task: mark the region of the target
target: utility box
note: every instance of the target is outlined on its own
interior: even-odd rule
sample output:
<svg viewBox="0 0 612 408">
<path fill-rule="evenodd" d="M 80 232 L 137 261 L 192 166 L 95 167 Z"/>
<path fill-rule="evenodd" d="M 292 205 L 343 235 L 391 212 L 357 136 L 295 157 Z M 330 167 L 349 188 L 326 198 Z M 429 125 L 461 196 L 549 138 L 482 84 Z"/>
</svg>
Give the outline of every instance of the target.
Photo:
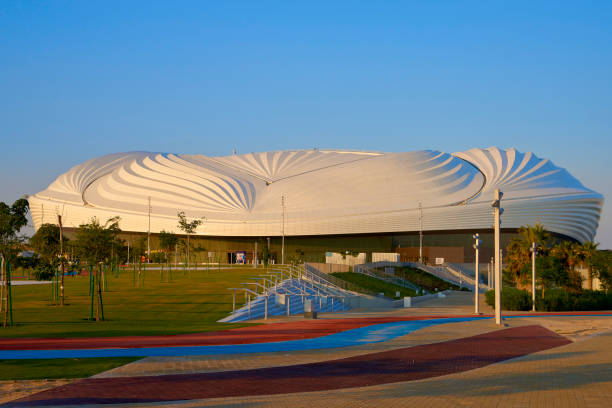
<svg viewBox="0 0 612 408">
<path fill-rule="evenodd" d="M 285 305 L 286 303 L 286 295 L 284 294 L 276 294 L 275 297 L 275 303 L 278 305 Z"/>
<path fill-rule="evenodd" d="M 411 306 L 411 297 L 406 296 L 405 298 L 404 296 L 404 308 L 410 308 Z"/>
<path fill-rule="evenodd" d="M 315 319 L 317 318 L 317 313 L 314 309 L 313 304 L 311 299 L 306 299 L 304 302 L 304 318 L 308 318 Z"/>
</svg>

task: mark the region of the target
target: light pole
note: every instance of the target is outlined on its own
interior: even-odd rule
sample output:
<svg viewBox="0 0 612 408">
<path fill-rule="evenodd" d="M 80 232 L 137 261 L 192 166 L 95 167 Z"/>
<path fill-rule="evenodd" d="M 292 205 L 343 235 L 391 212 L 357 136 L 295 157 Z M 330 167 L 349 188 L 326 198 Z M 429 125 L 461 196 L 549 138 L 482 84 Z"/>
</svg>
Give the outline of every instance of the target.
<svg viewBox="0 0 612 408">
<path fill-rule="evenodd" d="M 151 219 L 151 196 L 149 196 L 148 199 L 148 221 L 147 242 L 147 263 L 150 263 L 150 239 Z"/>
<path fill-rule="evenodd" d="M 58 214 L 59 233 L 60 243 L 60 250 L 61 272 L 61 284 L 60 291 L 61 289 L 60 297 L 60 301 L 62 306 L 64 306 L 64 273 L 65 275 L 64 266 L 63 241 L 63 235 L 62 216 Z"/>
<path fill-rule="evenodd" d="M 419 234 L 419 263 L 423 263 L 422 251 L 423 247 L 423 221 L 422 208 L 422 204 L 423 203 L 419 202 L 419 221 L 420 225 Z"/>
<path fill-rule="evenodd" d="M 474 288 L 475 296 L 475 314 L 479 315 L 479 248 L 481 241 L 478 233 L 472 235 L 475 241 L 473 247 L 475 250 L 475 290 Z"/>
<path fill-rule="evenodd" d="M 536 305 L 535 307 L 536 299 L 536 262 L 537 248 L 537 244 L 533 241 L 530 250 L 532 254 L 532 311 L 535 312 L 536 310 Z"/>
<path fill-rule="evenodd" d="M 495 283 L 494 273 L 495 267 L 494 257 L 491 257 L 490 264 L 490 270 L 491 274 L 490 278 L 489 285 L 491 289 L 494 289 Z"/>
<path fill-rule="evenodd" d="M 283 195 L 281 196 L 282 216 L 282 236 L 281 257 L 281 264 L 285 265 L 285 253 L 284 249 L 285 231 L 285 196 Z"/>
<path fill-rule="evenodd" d="M 494 193 L 494 201 L 490 203 L 494 210 L 494 244 L 495 250 L 494 252 L 495 260 L 495 314 L 496 324 L 501 325 L 501 282 L 500 237 L 501 214 L 503 213 L 503 208 L 501 208 L 501 200 L 504 194 L 497 188 Z"/>
</svg>

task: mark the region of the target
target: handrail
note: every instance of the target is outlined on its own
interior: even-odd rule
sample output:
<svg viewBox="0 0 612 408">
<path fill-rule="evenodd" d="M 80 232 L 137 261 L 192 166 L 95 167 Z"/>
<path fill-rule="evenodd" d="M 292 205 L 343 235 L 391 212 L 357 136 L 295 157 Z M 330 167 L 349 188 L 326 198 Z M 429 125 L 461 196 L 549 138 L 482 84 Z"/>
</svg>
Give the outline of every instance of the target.
<svg viewBox="0 0 612 408">
<path fill-rule="evenodd" d="M 321 279 L 327 281 L 327 283 L 344 290 L 376 296 L 378 294 L 373 291 L 367 289 L 353 283 L 345 281 L 336 277 L 332 275 L 322 273 L 317 270 L 312 266 L 306 263 L 305 264 L 305 272 L 307 268 L 309 273 Z"/>
<path fill-rule="evenodd" d="M 411 282 L 401 278 L 367 267 L 364 265 L 355 265 L 354 272 L 362 274 L 389 283 L 406 288 L 407 287 L 417 292 L 421 290 L 421 288 Z"/>
</svg>

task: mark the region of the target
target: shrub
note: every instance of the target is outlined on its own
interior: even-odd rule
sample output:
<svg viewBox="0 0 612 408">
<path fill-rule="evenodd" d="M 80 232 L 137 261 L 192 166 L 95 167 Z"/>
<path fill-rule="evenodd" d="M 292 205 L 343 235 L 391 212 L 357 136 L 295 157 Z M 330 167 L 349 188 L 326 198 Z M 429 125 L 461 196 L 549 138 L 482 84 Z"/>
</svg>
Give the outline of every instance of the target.
<svg viewBox="0 0 612 408">
<path fill-rule="evenodd" d="M 503 310 L 520 311 L 526 311 L 530 310 L 532 305 L 530 293 L 525 290 L 521 290 L 511 287 L 503 287 L 501 294 L 501 306 Z M 485 295 L 487 304 L 492 307 L 494 307 L 495 301 L 495 290 L 489 290 Z"/>
<path fill-rule="evenodd" d="M 612 293 L 608 294 L 602 291 L 596 291 L 586 290 L 580 293 L 571 292 L 561 289 L 550 289 L 545 292 L 545 297 L 538 296 L 536 300 L 536 309 L 542 311 L 575 311 L 598 310 L 607 310 L 612 309 Z"/>
<path fill-rule="evenodd" d="M 35 280 L 49 280 L 53 277 L 55 272 L 55 268 L 50 264 L 45 262 L 40 262 L 37 266 L 34 272 L 33 276 Z"/>
<path fill-rule="evenodd" d="M 151 262 L 154 263 L 165 263 L 165 253 L 161 252 L 155 252 L 151 254 Z"/>
</svg>

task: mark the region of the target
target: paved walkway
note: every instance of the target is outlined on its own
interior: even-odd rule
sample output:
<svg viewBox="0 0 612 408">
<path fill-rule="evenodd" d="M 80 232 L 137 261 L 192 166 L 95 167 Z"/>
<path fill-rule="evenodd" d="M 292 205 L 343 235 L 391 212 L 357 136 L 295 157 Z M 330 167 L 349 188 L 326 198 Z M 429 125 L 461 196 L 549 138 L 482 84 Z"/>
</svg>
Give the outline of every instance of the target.
<svg viewBox="0 0 612 408">
<path fill-rule="evenodd" d="M 195 374 L 87 379 L 33 395 L 15 402 L 14 406 L 79 405 L 97 403 L 113 403 L 167 401 L 234 396 L 266 395 L 360 387 L 421 379 L 470 370 L 531 353 L 571 343 L 567 339 L 539 326 L 522 326 L 450 341 L 406 348 L 316 363 L 248 370 Z"/>
<path fill-rule="evenodd" d="M 409 407 L 430 408 L 480 407 L 511 408 L 596 408 L 612 406 L 612 333 L 605 333 L 559 347 L 494 364 L 473 370 L 422 380 L 329 391 L 259 396 L 221 398 L 159 404 L 155 403 L 139 405 L 139 407 L 163 406 L 167 408 L 222 407 L 285 408 L 304 407 L 351 408 L 376 407 L 397 408 Z"/>
<path fill-rule="evenodd" d="M 7 406 L 76 405 L 96 403 L 118 406 L 141 406 L 186 407 L 215 406 L 299 407 L 306 406 L 344 407 L 380 406 L 396 407 L 517 406 L 612 406 L 612 317 L 608 314 L 529 314 L 506 319 L 504 328 L 497 326 L 489 319 L 458 318 L 449 323 L 432 325 L 422 324 L 420 329 L 382 338 L 374 342 L 357 343 L 342 347 L 332 342 L 322 349 L 301 349 L 231 354 L 149 357 L 99 375 L 45 391 L 11 402 Z M 426 323 L 442 313 L 456 318 L 470 309 L 459 304 L 445 309 L 436 304 L 426 308 L 378 312 L 353 311 L 317 321 L 277 318 L 277 323 L 260 326 L 261 336 L 257 336 L 257 327 L 237 329 L 239 334 L 220 332 L 210 335 L 163 336 L 155 339 L 129 338 L 137 348 L 143 348 L 142 340 L 164 347 L 164 339 L 171 336 L 175 349 L 190 341 L 206 341 L 213 347 L 243 343 L 253 336 L 253 347 L 263 346 L 276 337 L 286 339 L 277 344 L 305 341 L 321 342 L 335 336 L 371 330 L 374 324 L 389 327 Z M 72 345 L 67 339 L 64 350 L 68 351 Z"/>
</svg>

